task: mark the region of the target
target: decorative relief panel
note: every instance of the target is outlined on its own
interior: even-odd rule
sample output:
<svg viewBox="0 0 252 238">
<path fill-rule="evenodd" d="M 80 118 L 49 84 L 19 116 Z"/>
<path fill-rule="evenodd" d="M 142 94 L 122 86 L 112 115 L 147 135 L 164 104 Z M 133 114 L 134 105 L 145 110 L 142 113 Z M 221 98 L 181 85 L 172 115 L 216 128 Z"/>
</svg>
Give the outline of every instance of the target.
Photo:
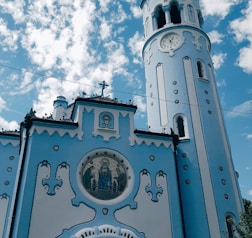
<svg viewBox="0 0 252 238">
<path fill-rule="evenodd" d="M 98 227 L 88 228 L 86 228 L 78 232 L 74 237 L 75 238 L 85 238 L 90 237 L 94 238 L 103 237 L 114 237 L 119 238 L 123 237 L 132 238 L 137 238 L 141 236 L 138 236 L 131 231 L 130 230 L 112 226 L 112 225 L 105 224 Z"/>
<path fill-rule="evenodd" d="M 95 110 L 94 111 L 94 118 L 95 116 L 94 125 L 94 130 L 93 134 L 94 136 L 98 136 L 99 135 L 103 137 L 105 141 L 109 141 L 110 138 L 113 137 L 119 138 L 120 137 L 119 132 L 119 112 L 117 111 L 111 110 L 110 112 L 109 110 L 103 111 L 103 109 L 97 109 Z"/>
<path fill-rule="evenodd" d="M 147 49 L 147 46 L 144 51 L 144 61 L 148 64 L 150 64 L 152 55 L 153 55 L 151 51 L 151 45 L 149 45 Z"/>
<path fill-rule="evenodd" d="M 128 178 L 127 169 L 123 161 L 119 161 L 115 156 L 110 156 L 106 154 L 101 154 L 89 159 L 88 159 L 81 170 L 80 174 L 82 179 L 83 186 L 88 193 L 92 196 L 98 199 L 105 200 L 110 200 L 115 198 L 121 195 L 124 191 L 127 185 Z"/>
<path fill-rule="evenodd" d="M 112 113 L 108 112 L 102 112 L 101 114 L 100 112 L 99 119 L 99 127 L 102 128 L 110 129 L 114 129 L 114 117 Z"/>
<path fill-rule="evenodd" d="M 30 135 L 33 135 L 34 132 L 38 132 L 36 133 L 41 134 L 45 132 L 49 134 L 50 136 L 54 134 L 54 133 L 58 133 L 60 137 L 62 137 L 67 134 L 72 138 L 76 136 L 77 136 L 79 140 L 82 140 L 83 136 L 83 132 L 81 127 L 78 127 L 74 129 L 56 128 L 42 126 L 36 125 L 37 126 L 32 126 L 30 130 Z"/>
<path fill-rule="evenodd" d="M 123 238 L 121 237 L 128 238 L 145 238 L 144 234 L 137 231 L 136 230 L 126 226 L 119 223 L 116 226 L 108 224 L 104 224 L 97 226 L 81 228 L 77 231 L 72 230 L 74 231 L 68 230 L 70 231 L 66 231 L 60 236 L 57 237 L 59 238 L 63 238 L 67 237 L 76 238 L 113 238 L 111 237 L 119 238 Z"/>
<path fill-rule="evenodd" d="M 4 146 L 8 145 L 9 144 L 10 144 L 15 147 L 19 146 L 20 143 L 19 140 L 5 139 L 0 139 L 0 144 L 2 144 Z"/>
<path fill-rule="evenodd" d="M 54 162 L 52 165 L 46 160 L 45 160 L 40 163 L 40 167 L 49 167 L 50 169 L 50 176 L 51 177 L 42 179 L 42 185 L 48 187 L 48 189 L 47 194 L 52 196 L 56 194 L 56 188 L 62 187 L 63 182 L 61 179 L 57 178 L 57 172 L 58 168 L 67 168 L 67 166 L 68 166 L 66 162 L 62 162 L 60 165 L 56 165 Z"/>
<path fill-rule="evenodd" d="M 162 195 L 163 193 L 163 188 L 158 185 L 157 184 L 156 180 L 158 176 L 160 176 L 164 177 L 164 172 L 162 171 L 160 171 L 156 174 L 152 174 L 145 169 L 142 171 L 142 175 L 150 176 L 151 180 L 151 184 L 148 184 L 145 188 L 146 193 L 150 193 L 152 196 L 151 200 L 154 202 L 158 202 L 158 195 Z"/>
<path fill-rule="evenodd" d="M 113 150 L 107 149 L 99 149 L 90 152 L 82 158 L 78 165 L 76 173 L 76 177 L 72 177 L 73 180 L 77 181 L 77 187 L 73 187 L 76 193 L 76 197 L 73 201 L 73 205 L 78 205 L 82 201 L 93 208 L 99 204 L 103 206 L 108 205 L 113 205 L 113 209 L 114 209 L 130 202 L 125 200 L 129 198 L 132 207 L 136 206 L 133 200 L 134 194 L 132 194 L 132 190 L 134 186 L 134 174 L 132 169 L 127 159 L 117 152 Z M 105 207 L 102 207 L 103 214 L 109 213 L 103 209 Z"/>
</svg>

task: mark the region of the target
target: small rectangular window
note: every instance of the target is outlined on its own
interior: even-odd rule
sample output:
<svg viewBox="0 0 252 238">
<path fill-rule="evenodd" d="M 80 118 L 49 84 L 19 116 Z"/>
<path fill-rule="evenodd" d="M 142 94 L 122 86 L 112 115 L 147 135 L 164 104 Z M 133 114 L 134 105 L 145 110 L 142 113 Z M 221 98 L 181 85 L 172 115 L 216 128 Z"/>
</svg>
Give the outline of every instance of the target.
<svg viewBox="0 0 252 238">
<path fill-rule="evenodd" d="M 199 61 L 197 61 L 197 65 L 198 75 L 199 78 L 204 78 L 204 72 L 202 63 Z"/>
</svg>

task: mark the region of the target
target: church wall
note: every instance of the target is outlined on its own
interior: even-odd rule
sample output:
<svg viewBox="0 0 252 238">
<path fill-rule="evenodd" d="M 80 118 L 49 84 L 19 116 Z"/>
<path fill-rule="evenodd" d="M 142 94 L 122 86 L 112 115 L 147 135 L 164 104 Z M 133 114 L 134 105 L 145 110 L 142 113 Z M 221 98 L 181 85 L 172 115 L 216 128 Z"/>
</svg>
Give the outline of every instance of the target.
<svg viewBox="0 0 252 238">
<path fill-rule="evenodd" d="M 15 196 L 17 184 L 16 175 L 18 176 L 19 158 L 19 137 L 13 133 L 9 133 L 3 134 L 1 132 L 0 137 L 0 184 L 0 237 L 8 237 L 9 232 L 13 215 L 14 204 L 15 200 Z"/>
<path fill-rule="evenodd" d="M 157 231 L 162 230 L 162 236 L 177 237 L 183 237 L 178 188 L 172 138 L 167 136 L 143 134 L 139 132 L 137 136 L 132 129 L 133 117 L 131 110 L 118 110 L 108 107 L 94 107 L 79 104 L 79 108 L 76 112 L 80 128 L 76 128 L 76 123 L 62 124 L 52 124 L 46 121 L 39 121 L 34 119 L 27 145 L 19 202 L 15 231 L 13 233 L 15 237 L 79 237 L 87 229 L 96 229 L 93 227 L 111 226 L 112 231 L 117 226 L 126 234 L 136 234 L 132 237 L 154 237 Z M 115 165 L 122 171 L 126 171 L 128 181 L 125 189 L 119 196 L 112 199 L 100 198 L 96 188 L 90 191 L 83 186 L 82 177 L 86 171 L 85 166 L 95 167 L 102 161 L 106 163 L 110 161 L 110 168 L 112 172 Z M 104 112 L 109 112 L 114 118 L 114 122 L 118 121 L 118 127 L 110 128 L 97 128 L 97 116 Z M 99 178 L 96 186 L 101 186 Z M 137 222 L 140 217 L 144 218 L 141 222 Z M 81 133 L 83 138 L 78 138 Z M 76 134 L 71 133 L 76 130 Z"/>
<path fill-rule="evenodd" d="M 134 115 L 137 108 L 129 102 L 124 104 L 115 99 L 104 97 L 103 92 L 108 85 L 103 80 L 101 96 L 89 98 L 79 96 L 70 106 L 64 96 L 58 96 L 54 103 L 54 114 L 46 119 L 37 118 L 33 109 L 26 116 L 19 133 L 9 132 L 0 134 L 0 237 L 9 238 L 70 238 L 106 237 L 149 238 L 161 237 L 178 238 L 188 237 L 199 238 L 225 238 L 228 231 L 226 217 L 230 215 L 236 222 L 242 209 L 241 199 L 218 97 L 210 51 L 211 45 L 208 37 L 202 28 L 203 21 L 198 0 L 142 0 L 143 20 L 145 39 L 143 54 L 145 65 L 148 125 L 149 131 L 140 131 L 134 129 Z"/>
</svg>

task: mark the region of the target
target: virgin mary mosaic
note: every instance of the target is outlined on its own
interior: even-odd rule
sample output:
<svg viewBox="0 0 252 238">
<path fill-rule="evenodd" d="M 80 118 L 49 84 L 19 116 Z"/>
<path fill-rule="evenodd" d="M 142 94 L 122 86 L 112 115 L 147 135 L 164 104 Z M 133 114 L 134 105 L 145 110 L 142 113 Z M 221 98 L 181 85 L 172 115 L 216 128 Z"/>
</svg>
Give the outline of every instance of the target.
<svg viewBox="0 0 252 238">
<path fill-rule="evenodd" d="M 108 200 L 113 199 L 121 195 L 125 189 L 127 184 L 127 174 L 126 169 L 122 161 L 120 161 L 113 157 L 101 155 L 100 156 L 89 159 L 84 166 L 81 174 L 82 178 L 82 183 L 86 191 L 91 195 L 98 199 L 104 200 Z"/>
</svg>

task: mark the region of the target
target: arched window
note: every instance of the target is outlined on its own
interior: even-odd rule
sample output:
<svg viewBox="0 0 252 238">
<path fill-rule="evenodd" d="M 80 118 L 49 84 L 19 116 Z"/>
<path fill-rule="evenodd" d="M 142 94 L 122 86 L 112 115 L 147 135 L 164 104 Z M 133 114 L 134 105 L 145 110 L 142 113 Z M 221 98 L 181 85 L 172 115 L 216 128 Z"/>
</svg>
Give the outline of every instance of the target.
<svg viewBox="0 0 252 238">
<path fill-rule="evenodd" d="M 171 6 L 170 11 L 171 22 L 174 24 L 180 24 L 181 22 L 181 20 L 180 11 L 179 11 L 177 3 L 173 2 Z"/>
<path fill-rule="evenodd" d="M 158 8 L 157 17 L 158 15 L 157 19 L 158 29 L 162 28 L 166 23 L 165 13 L 164 12 L 161 6 Z"/>
<path fill-rule="evenodd" d="M 189 139 L 188 127 L 186 118 L 185 116 L 181 114 L 177 114 L 174 118 L 174 126 L 175 132 L 179 137 L 181 139 Z"/>
<path fill-rule="evenodd" d="M 204 79 L 207 80 L 205 69 L 205 65 L 204 64 L 201 60 L 198 60 L 197 63 L 197 68 L 198 76 L 200 79 Z"/>
<path fill-rule="evenodd" d="M 203 28 L 204 21 L 201 11 L 198 11 L 198 19 L 200 27 L 201 28 Z"/>
<path fill-rule="evenodd" d="M 229 238 L 234 238 L 233 222 L 233 219 L 229 214 L 226 218 L 226 222 L 228 234 L 227 233 L 228 237 Z"/>
<path fill-rule="evenodd" d="M 183 118 L 180 116 L 178 118 L 177 116 L 177 121 L 178 133 L 179 137 L 185 137 L 185 133 L 184 122 Z"/>
<path fill-rule="evenodd" d="M 190 22 L 196 23 L 195 22 L 195 16 L 193 7 L 190 5 L 187 6 L 188 10 L 188 14 Z"/>
<path fill-rule="evenodd" d="M 198 76 L 199 78 L 203 78 L 204 74 L 203 73 L 203 67 L 202 62 L 198 61 L 197 60 L 197 64 Z"/>
</svg>

